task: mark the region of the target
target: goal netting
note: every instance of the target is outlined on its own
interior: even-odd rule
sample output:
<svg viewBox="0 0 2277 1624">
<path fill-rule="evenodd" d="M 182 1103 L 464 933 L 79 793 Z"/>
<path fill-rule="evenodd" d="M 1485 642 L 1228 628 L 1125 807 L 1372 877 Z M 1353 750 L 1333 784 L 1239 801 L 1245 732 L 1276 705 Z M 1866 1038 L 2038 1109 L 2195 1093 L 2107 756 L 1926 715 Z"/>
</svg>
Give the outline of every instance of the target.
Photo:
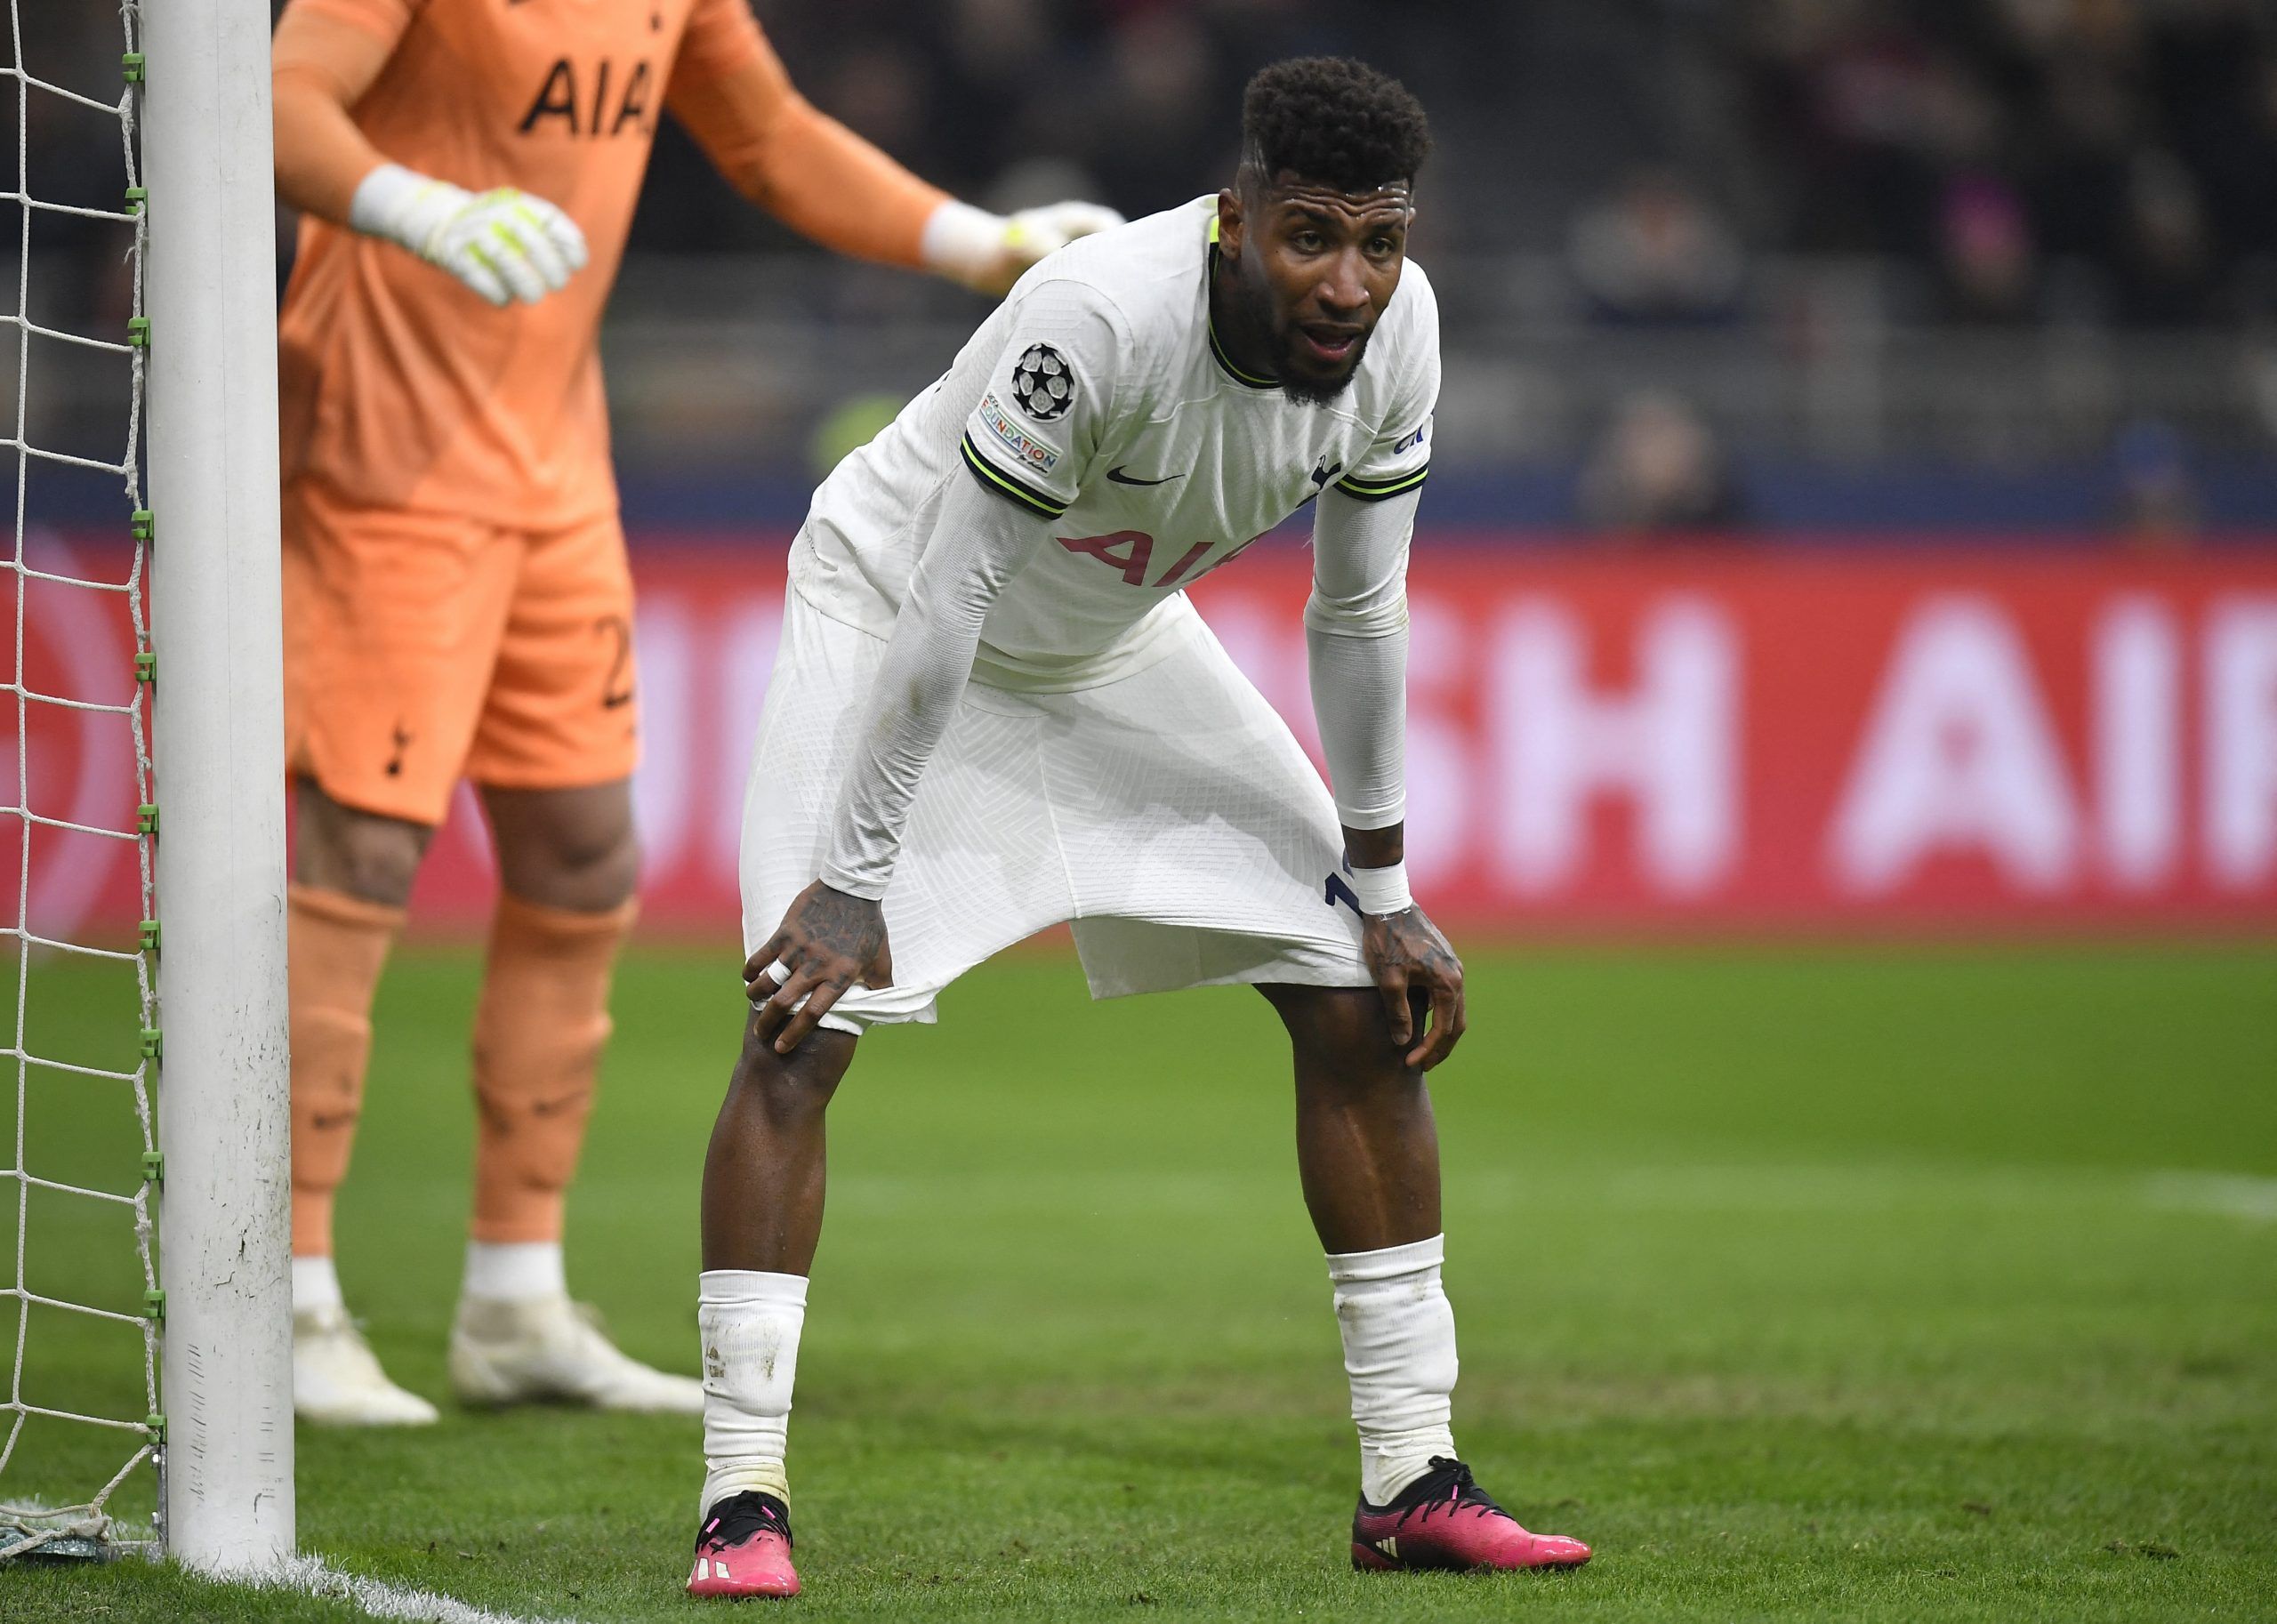
<svg viewBox="0 0 2277 1624">
<path fill-rule="evenodd" d="M 143 301 L 145 212 L 135 137 L 141 59 L 137 5 L 120 12 L 11 0 L 6 84 L 14 116 L 12 295 L 4 320 L 15 503 L 7 587 L 12 619 L 9 749 L 0 762 L 11 873 L 5 929 L 13 1014 L 5 1029 L 12 1107 L 0 1158 L 6 1382 L 0 1414 L 0 1558 L 104 1555 L 155 1540 L 158 1491 L 151 1465 L 163 1448 L 157 1365 L 163 1299 L 154 1250 L 155 1194 L 162 1174 L 152 1100 L 159 1050 L 149 686 L 155 674 L 144 595 L 150 532 L 140 472 L 147 334 Z"/>
<path fill-rule="evenodd" d="M 14 643 L 0 744 L 0 936 L 14 993 L 0 1046 L 0 1561 L 156 1549 L 207 1572 L 275 1572 L 293 1553 L 284 832 L 276 389 L 275 221 L 268 109 L 270 0 L 10 0 L 0 89 L 16 135 L 4 189 L 16 229 L 0 240 L 0 415 L 15 473 L 14 535 L 4 580 Z"/>
</svg>

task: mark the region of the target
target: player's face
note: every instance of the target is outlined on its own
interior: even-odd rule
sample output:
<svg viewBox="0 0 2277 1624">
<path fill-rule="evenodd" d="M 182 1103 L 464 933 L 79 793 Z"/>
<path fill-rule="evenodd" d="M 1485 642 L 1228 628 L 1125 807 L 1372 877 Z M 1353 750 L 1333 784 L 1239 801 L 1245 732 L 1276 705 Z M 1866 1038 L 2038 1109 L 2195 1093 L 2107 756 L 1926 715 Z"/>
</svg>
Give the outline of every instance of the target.
<svg viewBox="0 0 2277 1624">
<path fill-rule="evenodd" d="M 1242 200 L 1230 223 L 1221 213 L 1220 245 L 1233 258 L 1252 342 L 1266 350 L 1285 389 L 1301 398 L 1324 402 L 1342 391 L 1357 370 L 1370 335 L 1398 285 L 1413 206 L 1405 184 L 1364 193 L 1348 193 L 1307 183 L 1285 173 L 1259 196 Z"/>
</svg>

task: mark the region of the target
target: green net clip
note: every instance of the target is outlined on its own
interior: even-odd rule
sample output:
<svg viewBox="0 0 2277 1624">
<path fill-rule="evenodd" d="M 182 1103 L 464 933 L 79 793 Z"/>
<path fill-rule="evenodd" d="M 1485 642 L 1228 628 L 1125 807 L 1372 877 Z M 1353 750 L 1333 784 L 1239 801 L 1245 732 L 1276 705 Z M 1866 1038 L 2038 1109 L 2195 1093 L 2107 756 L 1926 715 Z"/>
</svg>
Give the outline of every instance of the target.
<svg viewBox="0 0 2277 1624">
<path fill-rule="evenodd" d="M 145 56 L 141 52 L 126 52 L 122 55 L 122 72 L 124 80 L 130 84 L 139 84 L 144 81 Z"/>
<path fill-rule="evenodd" d="M 147 188 L 140 186 L 132 186 L 125 189 L 124 196 L 129 215 L 136 215 L 141 213 L 142 206 L 148 197 Z"/>
<path fill-rule="evenodd" d="M 138 508 L 130 514 L 130 534 L 135 541 L 147 543 L 152 540 L 155 517 L 150 510 Z"/>
<path fill-rule="evenodd" d="M 139 937 L 141 950 L 147 952 L 157 952 L 160 947 L 160 923 L 154 919 L 147 919 L 140 921 Z"/>
<path fill-rule="evenodd" d="M 154 803 L 143 803 L 137 808 L 137 832 L 147 835 L 156 834 L 158 829 L 159 808 Z"/>
<path fill-rule="evenodd" d="M 152 1320 L 163 1320 L 165 1314 L 165 1292 L 160 1289 L 152 1289 L 144 1292 L 144 1307 L 145 1316 Z"/>
<path fill-rule="evenodd" d="M 163 1444 L 165 1439 L 166 1419 L 164 1413 L 154 1411 L 147 1416 L 144 1425 L 153 1443 Z"/>
<path fill-rule="evenodd" d="M 148 317 L 130 318 L 126 325 L 129 347 L 147 349 L 149 342 L 150 322 Z"/>
<path fill-rule="evenodd" d="M 142 1176 L 146 1183 L 159 1183 L 163 1181 L 164 1172 L 164 1154 L 157 1151 L 147 1151 L 141 1157 Z"/>
<path fill-rule="evenodd" d="M 156 1027 L 143 1027 L 141 1032 L 141 1052 L 146 1058 L 161 1058 L 162 1049 L 162 1033 L 160 1029 Z"/>
<path fill-rule="evenodd" d="M 137 682 L 142 684 L 154 684 L 157 666 L 157 656 L 153 651 L 142 651 L 136 654 L 134 661 Z"/>
</svg>

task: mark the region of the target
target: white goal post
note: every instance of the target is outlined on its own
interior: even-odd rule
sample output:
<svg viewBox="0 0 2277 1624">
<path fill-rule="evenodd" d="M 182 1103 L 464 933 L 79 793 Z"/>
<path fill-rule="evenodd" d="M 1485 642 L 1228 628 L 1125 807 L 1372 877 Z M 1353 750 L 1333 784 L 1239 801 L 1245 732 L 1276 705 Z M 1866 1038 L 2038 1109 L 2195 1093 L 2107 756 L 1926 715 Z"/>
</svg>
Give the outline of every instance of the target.
<svg viewBox="0 0 2277 1624">
<path fill-rule="evenodd" d="M 161 1505 L 167 1553 L 189 1565 L 215 1573 L 271 1570 L 294 1554 L 285 839 L 276 381 L 276 300 L 268 0 L 140 0 L 143 47 L 141 133 L 147 198 L 148 434 L 157 840 L 159 1237 L 163 1299 Z"/>
</svg>

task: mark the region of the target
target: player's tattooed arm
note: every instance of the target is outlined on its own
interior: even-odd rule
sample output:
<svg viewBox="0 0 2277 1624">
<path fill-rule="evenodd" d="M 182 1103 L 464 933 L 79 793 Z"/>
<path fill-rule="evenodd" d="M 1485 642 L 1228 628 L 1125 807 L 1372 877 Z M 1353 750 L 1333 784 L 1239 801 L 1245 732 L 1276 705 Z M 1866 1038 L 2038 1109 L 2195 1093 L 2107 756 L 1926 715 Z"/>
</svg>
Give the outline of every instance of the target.
<svg viewBox="0 0 2277 1624">
<path fill-rule="evenodd" d="M 1403 1047 L 1407 1065 L 1428 1071 L 1449 1057 L 1467 1026 L 1462 964 L 1444 936 L 1419 907 L 1412 904 L 1399 913 L 1364 914 L 1363 954 L 1381 995 L 1395 1042 Z M 1355 866 L 1372 868 L 1388 867 L 1404 862 L 1404 823 L 1374 829 L 1343 828 L 1347 853 Z"/>
<path fill-rule="evenodd" d="M 843 893 L 817 880 L 794 899 L 776 932 L 745 963 L 746 994 L 756 1007 L 757 1031 L 779 1054 L 792 1052 L 851 985 L 883 987 L 891 984 L 891 958 L 881 903 Z"/>
</svg>

